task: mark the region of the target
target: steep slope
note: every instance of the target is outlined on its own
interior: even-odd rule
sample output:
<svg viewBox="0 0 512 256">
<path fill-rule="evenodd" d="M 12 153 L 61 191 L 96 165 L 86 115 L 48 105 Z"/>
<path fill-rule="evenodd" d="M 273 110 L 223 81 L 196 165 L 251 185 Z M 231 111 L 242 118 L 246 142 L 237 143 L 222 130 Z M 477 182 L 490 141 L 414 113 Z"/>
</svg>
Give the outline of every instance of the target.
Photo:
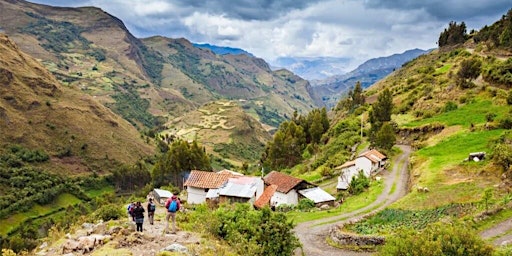
<svg viewBox="0 0 512 256">
<path fill-rule="evenodd" d="M 264 145 L 270 140 L 271 136 L 256 119 L 246 114 L 239 104 L 241 102 L 231 101 L 219 101 L 215 102 L 211 102 L 194 111 L 189 112 L 183 116 L 170 121 L 165 126 L 168 128 L 161 133 L 166 137 L 170 137 L 174 136 L 182 139 L 191 140 L 195 139 L 201 141 L 207 152 L 219 158 L 229 159 L 232 164 L 240 166 L 244 162 L 251 161 L 255 161 L 259 159 L 264 149 Z"/>
<path fill-rule="evenodd" d="M 6 35 L 0 34 L 0 107 L 0 143 L 3 145 L 15 143 L 28 148 L 41 149 L 51 155 L 51 169 L 75 173 L 79 171 L 107 171 L 107 167 L 116 162 L 130 163 L 135 159 L 147 156 L 153 153 L 153 147 L 142 141 L 139 132 L 124 120 L 99 103 L 92 97 L 61 85 L 40 63 L 21 51 Z"/>
<path fill-rule="evenodd" d="M 179 114 L 194 108 L 193 104 L 184 99 L 178 92 L 154 86 L 161 82 L 162 58 L 149 49 L 129 32 L 121 21 L 98 8 L 91 7 L 73 8 L 54 7 L 30 3 L 22 0 L 0 1 L 0 21 L 3 31 L 13 39 L 24 51 L 37 58 L 63 83 L 81 90 L 97 97 L 99 101 L 108 106 L 139 127 L 151 127 L 159 122 L 154 116 L 165 116 L 171 111 L 175 114 Z M 127 101 L 137 100 L 139 108 L 127 108 Z"/>
<path fill-rule="evenodd" d="M 277 126 L 283 120 L 285 115 L 290 116 L 294 111 L 305 112 L 311 109 L 315 106 L 310 95 L 310 87 L 308 82 L 286 71 L 272 71 L 264 60 L 241 54 L 218 55 L 209 50 L 197 48 L 186 39 L 173 39 L 162 37 L 151 37 L 143 40 L 150 48 L 156 50 L 166 62 L 163 70 L 164 78 L 162 84 L 182 93 L 188 100 L 201 105 L 210 101 L 220 99 L 234 99 L 245 100 L 244 108 L 250 113 L 256 113 L 262 123 Z"/>
<path fill-rule="evenodd" d="M 315 94 L 315 99 L 320 100 L 330 107 L 334 106 L 341 96 L 354 86 L 357 81 L 361 82 L 362 87 L 366 88 L 383 78 L 395 70 L 399 68 L 405 63 L 429 51 L 417 49 L 413 49 L 400 54 L 394 54 L 390 56 L 371 59 L 365 62 L 352 71 L 345 74 L 332 76 L 326 79 L 314 81 L 312 82 L 313 90 Z"/>
</svg>

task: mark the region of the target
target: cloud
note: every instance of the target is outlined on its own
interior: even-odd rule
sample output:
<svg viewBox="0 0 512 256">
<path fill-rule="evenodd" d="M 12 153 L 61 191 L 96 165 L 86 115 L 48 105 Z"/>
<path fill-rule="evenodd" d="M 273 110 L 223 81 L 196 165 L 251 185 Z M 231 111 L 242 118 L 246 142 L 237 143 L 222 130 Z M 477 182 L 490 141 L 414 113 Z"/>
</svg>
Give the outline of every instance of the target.
<svg viewBox="0 0 512 256">
<path fill-rule="evenodd" d="M 510 0 L 473 0 L 469 1 L 465 0 L 431 0 L 427 1 L 407 0 L 365 0 L 365 5 L 370 8 L 375 8 L 379 9 L 383 8 L 387 9 L 410 10 L 424 10 L 433 17 L 439 20 L 445 21 L 448 20 L 457 20 L 462 21 L 465 19 L 481 16 L 494 16 L 503 14 L 512 7 Z"/>
<path fill-rule="evenodd" d="M 435 47 L 439 34 L 447 25 L 449 21 L 465 21 L 469 29 L 474 28 L 479 29 L 484 25 L 490 25 L 501 17 L 510 7 L 510 0 L 496 0 L 492 1 L 480 0 L 469 1 L 457 0 L 432 0 L 428 1 L 408 0 L 241 0 L 180 0 L 79 0 L 75 1 L 55 0 L 33 0 L 37 2 L 65 6 L 97 6 L 121 19 L 135 36 L 140 37 L 159 35 L 176 38 L 183 37 L 194 42 L 241 48 L 270 62 L 279 57 L 342 57 L 351 59 L 354 67 L 368 59 L 392 54 L 415 48 L 427 49 Z"/>
</svg>

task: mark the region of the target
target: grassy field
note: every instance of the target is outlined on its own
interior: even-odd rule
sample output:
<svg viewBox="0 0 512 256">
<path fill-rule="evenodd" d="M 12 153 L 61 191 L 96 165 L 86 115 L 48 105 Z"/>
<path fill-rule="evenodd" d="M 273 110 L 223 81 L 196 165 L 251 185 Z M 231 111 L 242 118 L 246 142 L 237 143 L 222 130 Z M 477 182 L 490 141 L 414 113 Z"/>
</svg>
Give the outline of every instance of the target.
<svg viewBox="0 0 512 256">
<path fill-rule="evenodd" d="M 0 231 L 0 235 L 4 236 L 8 234 L 13 230 L 29 219 L 33 219 L 50 215 L 55 213 L 65 208 L 70 205 L 75 205 L 82 201 L 69 193 L 65 193 L 60 195 L 56 198 L 52 204 L 44 205 L 36 205 L 28 211 L 22 213 L 18 213 L 13 215 L 6 219 L 2 220 L 2 224 L 3 228 Z"/>
<path fill-rule="evenodd" d="M 508 109 L 498 105 L 494 105 L 491 100 L 475 99 L 473 102 L 463 105 L 456 109 L 452 111 L 447 112 L 437 115 L 433 117 L 407 123 L 403 126 L 409 127 L 413 127 L 420 126 L 426 124 L 439 122 L 444 124 L 448 126 L 459 125 L 467 127 L 471 124 L 480 124 L 486 122 L 486 115 L 490 113 L 495 113 L 497 119 L 506 115 Z"/>
<path fill-rule="evenodd" d="M 381 194 L 384 188 L 384 184 L 381 182 L 373 182 L 367 192 L 354 196 L 349 197 L 345 200 L 341 206 L 335 209 L 331 210 L 323 211 L 301 212 L 294 211 L 287 213 L 288 217 L 296 223 L 300 223 L 319 219 L 331 217 L 339 215 L 353 211 L 364 207 L 370 204 L 375 201 L 377 197 Z"/>
<path fill-rule="evenodd" d="M 487 152 L 491 152 L 488 142 L 493 139 L 498 138 L 505 130 L 492 130 L 487 131 L 466 132 L 462 131 L 451 136 L 440 140 L 438 143 L 430 147 L 426 147 L 419 150 L 413 155 L 413 168 L 411 172 L 415 177 L 418 186 L 429 188 L 430 193 L 420 193 L 413 189 L 408 195 L 393 205 L 393 207 L 408 209 L 426 209 L 438 207 L 442 205 L 459 202 L 479 201 L 486 186 L 491 186 L 489 178 L 476 175 L 487 168 L 488 161 L 476 162 L 463 162 L 467 158 L 469 153 L 482 151 Z"/>
</svg>

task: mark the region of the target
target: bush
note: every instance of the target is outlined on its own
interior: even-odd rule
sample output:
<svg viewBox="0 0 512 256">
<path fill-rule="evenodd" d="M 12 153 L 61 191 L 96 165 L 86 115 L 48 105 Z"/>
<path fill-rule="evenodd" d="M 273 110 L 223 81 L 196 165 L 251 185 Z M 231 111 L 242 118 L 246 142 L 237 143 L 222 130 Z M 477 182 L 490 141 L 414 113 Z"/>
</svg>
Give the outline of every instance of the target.
<svg viewBox="0 0 512 256">
<path fill-rule="evenodd" d="M 104 205 L 99 208 L 93 215 L 96 221 L 97 220 L 109 221 L 110 220 L 116 220 L 124 217 L 125 215 L 124 209 L 114 204 L 107 204 L 109 205 Z"/>
<path fill-rule="evenodd" d="M 298 209 L 302 211 L 309 210 L 313 208 L 315 208 L 315 204 L 313 200 L 306 198 L 304 198 L 300 200 L 298 205 Z"/>
<path fill-rule="evenodd" d="M 357 176 L 352 177 L 352 181 L 351 182 L 348 190 L 350 194 L 356 195 L 361 193 L 365 191 L 370 185 L 370 178 L 365 176 L 363 172 L 364 171 L 360 171 L 358 176 L 356 177 Z"/>
<path fill-rule="evenodd" d="M 493 254 L 493 248 L 485 243 L 478 235 L 472 232 L 470 228 L 461 224 L 456 224 L 436 223 L 428 226 L 425 230 L 418 232 L 412 229 L 403 229 L 398 231 L 395 235 L 388 238 L 384 246 L 378 254 L 382 256 L 391 255 L 409 255 L 413 256 L 426 255 L 435 256 L 448 255 L 459 256 L 457 255 L 490 256 Z"/>
<path fill-rule="evenodd" d="M 447 112 L 452 111 L 457 109 L 458 107 L 456 103 L 452 101 L 448 101 L 448 103 L 447 101 L 444 107 L 444 112 Z"/>
</svg>

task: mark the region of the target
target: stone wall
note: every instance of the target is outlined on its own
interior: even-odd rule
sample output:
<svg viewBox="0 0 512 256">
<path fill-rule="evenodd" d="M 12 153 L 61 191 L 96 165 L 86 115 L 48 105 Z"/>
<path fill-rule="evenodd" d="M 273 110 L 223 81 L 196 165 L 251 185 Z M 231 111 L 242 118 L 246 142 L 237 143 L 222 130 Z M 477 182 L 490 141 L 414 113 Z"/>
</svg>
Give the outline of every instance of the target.
<svg viewBox="0 0 512 256">
<path fill-rule="evenodd" d="M 342 246 L 372 246 L 383 245 L 385 242 L 385 238 L 378 236 L 366 236 L 355 234 L 342 232 L 342 226 L 338 225 L 334 225 L 329 231 L 329 235 L 332 241 Z"/>
</svg>

